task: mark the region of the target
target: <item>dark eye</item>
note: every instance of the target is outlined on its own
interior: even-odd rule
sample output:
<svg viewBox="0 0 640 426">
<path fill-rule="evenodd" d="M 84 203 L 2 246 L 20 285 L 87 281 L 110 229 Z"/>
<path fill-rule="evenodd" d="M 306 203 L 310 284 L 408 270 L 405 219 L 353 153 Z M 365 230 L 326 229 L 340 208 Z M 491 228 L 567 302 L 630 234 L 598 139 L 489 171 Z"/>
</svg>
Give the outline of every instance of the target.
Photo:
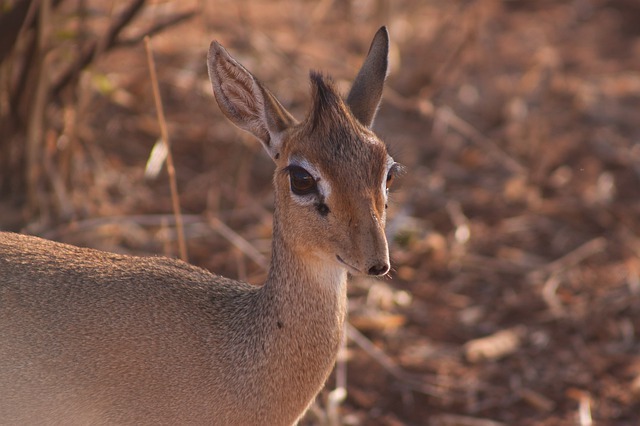
<svg viewBox="0 0 640 426">
<path fill-rule="evenodd" d="M 294 194 L 299 195 L 306 195 L 317 191 L 317 187 L 316 182 L 312 175 L 310 174 L 304 169 L 298 166 L 288 166 L 288 170 L 290 177 L 291 189 Z"/>
<path fill-rule="evenodd" d="M 387 175 L 385 184 L 386 188 L 388 192 L 396 177 L 402 175 L 404 172 L 404 168 L 401 164 L 397 163 L 393 163 L 389 169 Z"/>
<path fill-rule="evenodd" d="M 386 189 L 388 190 L 392 184 L 393 182 L 395 177 L 393 172 L 390 170 L 387 175 L 386 182 Z"/>
<path fill-rule="evenodd" d="M 386 179 L 386 189 L 389 190 L 394 181 L 399 169 L 397 165 L 395 163 L 389 170 Z"/>
</svg>

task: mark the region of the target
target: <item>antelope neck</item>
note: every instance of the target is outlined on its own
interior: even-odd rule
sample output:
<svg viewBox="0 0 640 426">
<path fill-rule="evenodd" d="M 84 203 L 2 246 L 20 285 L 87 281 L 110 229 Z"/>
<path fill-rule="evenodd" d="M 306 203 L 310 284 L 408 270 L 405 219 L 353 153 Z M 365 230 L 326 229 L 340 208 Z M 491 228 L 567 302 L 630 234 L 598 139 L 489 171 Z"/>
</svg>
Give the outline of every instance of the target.
<svg viewBox="0 0 640 426">
<path fill-rule="evenodd" d="M 346 303 L 346 290 L 347 274 L 346 269 L 334 261 L 322 259 L 313 255 L 302 255 L 294 250 L 277 229 L 275 225 L 272 246 L 272 258 L 268 277 L 263 287 L 264 294 L 277 303 L 292 304 L 297 304 L 303 307 L 310 304 L 318 309 L 324 307 L 336 310 Z"/>
</svg>

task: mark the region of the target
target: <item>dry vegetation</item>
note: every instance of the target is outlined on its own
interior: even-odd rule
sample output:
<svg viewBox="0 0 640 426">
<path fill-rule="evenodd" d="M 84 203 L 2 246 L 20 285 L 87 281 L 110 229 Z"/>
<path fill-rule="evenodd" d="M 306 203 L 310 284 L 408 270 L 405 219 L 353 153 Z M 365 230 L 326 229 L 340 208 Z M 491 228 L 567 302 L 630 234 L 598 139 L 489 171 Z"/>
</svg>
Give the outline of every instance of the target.
<svg viewBox="0 0 640 426">
<path fill-rule="evenodd" d="M 120 252 L 177 255 L 176 236 L 167 175 L 144 167 L 160 134 L 141 36 L 150 31 L 175 163 L 190 261 L 216 272 L 258 284 L 263 279 L 270 246 L 272 165 L 257 143 L 231 126 L 214 104 L 206 74 L 205 57 L 210 39 L 219 39 L 277 94 L 283 103 L 301 118 L 308 105 L 308 68 L 325 70 L 346 89 L 377 27 L 388 24 L 392 39 L 392 69 L 376 129 L 408 171 L 395 192 L 389 229 L 394 270 L 389 281 L 354 279 L 350 289 L 351 322 L 345 372 L 343 363 L 305 422 L 309 424 L 336 422 L 358 425 L 637 425 L 640 419 L 640 91 L 640 5 L 636 0 L 322 1 L 265 0 L 165 1 L 40 1 L 12 43 L 8 12 L 27 2 L 4 0 L 0 7 L 0 230 L 20 230 L 71 243 Z M 339 392 L 328 392 L 346 382 L 347 399 L 340 403 Z"/>
</svg>

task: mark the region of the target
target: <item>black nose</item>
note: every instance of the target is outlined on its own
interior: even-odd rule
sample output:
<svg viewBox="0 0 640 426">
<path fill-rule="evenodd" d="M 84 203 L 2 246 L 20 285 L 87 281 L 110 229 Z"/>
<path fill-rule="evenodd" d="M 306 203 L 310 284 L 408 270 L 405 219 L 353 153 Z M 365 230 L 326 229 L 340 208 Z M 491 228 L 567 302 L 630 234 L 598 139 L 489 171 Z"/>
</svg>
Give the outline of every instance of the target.
<svg viewBox="0 0 640 426">
<path fill-rule="evenodd" d="M 386 274 L 389 270 L 389 265 L 385 263 L 381 263 L 370 267 L 368 271 L 368 274 L 374 276 L 378 276 Z"/>
</svg>

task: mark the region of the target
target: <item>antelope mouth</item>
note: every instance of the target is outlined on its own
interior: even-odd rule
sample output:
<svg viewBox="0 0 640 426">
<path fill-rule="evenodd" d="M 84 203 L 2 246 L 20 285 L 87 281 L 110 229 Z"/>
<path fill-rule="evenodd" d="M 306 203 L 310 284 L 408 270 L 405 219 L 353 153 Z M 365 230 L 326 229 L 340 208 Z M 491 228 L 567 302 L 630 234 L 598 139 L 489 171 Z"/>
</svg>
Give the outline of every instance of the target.
<svg viewBox="0 0 640 426">
<path fill-rule="evenodd" d="M 362 275 L 362 272 L 358 270 L 358 269 L 346 262 L 338 255 L 336 255 L 336 259 L 343 265 L 346 266 L 347 270 L 351 273 L 353 274 Z"/>
</svg>

